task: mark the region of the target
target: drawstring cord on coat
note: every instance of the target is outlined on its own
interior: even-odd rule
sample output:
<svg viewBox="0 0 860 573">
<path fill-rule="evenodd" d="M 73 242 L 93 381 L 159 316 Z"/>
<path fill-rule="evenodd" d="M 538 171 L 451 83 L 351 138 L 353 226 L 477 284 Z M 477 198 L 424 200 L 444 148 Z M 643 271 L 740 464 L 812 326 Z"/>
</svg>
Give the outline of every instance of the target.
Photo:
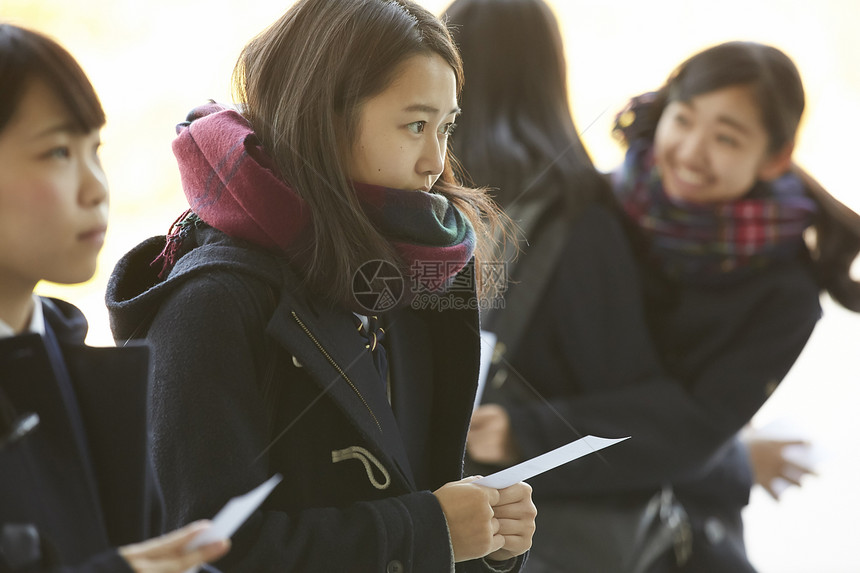
<svg viewBox="0 0 860 573">
<path fill-rule="evenodd" d="M 372 485 L 377 489 L 382 490 L 388 488 L 391 482 L 390 475 L 383 465 L 379 462 L 373 454 L 363 447 L 357 446 L 352 446 L 344 449 L 332 451 L 332 462 L 335 463 L 346 460 L 353 459 L 358 459 L 363 463 L 368 477 Z M 373 474 L 371 463 L 378 468 L 385 480 L 384 483 L 380 483 Z"/>
</svg>

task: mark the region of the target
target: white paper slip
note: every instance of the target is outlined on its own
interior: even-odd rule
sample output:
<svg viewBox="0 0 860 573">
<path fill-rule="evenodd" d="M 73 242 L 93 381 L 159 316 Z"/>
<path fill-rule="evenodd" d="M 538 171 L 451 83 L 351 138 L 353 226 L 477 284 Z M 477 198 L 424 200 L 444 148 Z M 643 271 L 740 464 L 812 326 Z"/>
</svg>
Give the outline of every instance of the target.
<svg viewBox="0 0 860 573">
<path fill-rule="evenodd" d="M 603 438 L 589 435 L 575 441 L 516 465 L 470 483 L 498 489 L 502 489 L 523 481 L 564 464 L 630 438 L 630 436 L 616 439 Z"/>
<path fill-rule="evenodd" d="M 478 383 L 473 410 L 477 408 L 480 404 L 483 393 L 486 383 L 490 365 L 491 365 L 497 337 L 494 333 L 488 331 L 480 330 L 480 337 L 481 341 L 480 362 Z"/>
<path fill-rule="evenodd" d="M 247 493 L 230 499 L 213 519 L 211 527 L 194 538 L 186 547 L 186 552 L 191 551 L 209 543 L 230 538 L 235 532 L 262 503 L 282 479 L 281 474 L 276 474 L 264 483 Z"/>
</svg>

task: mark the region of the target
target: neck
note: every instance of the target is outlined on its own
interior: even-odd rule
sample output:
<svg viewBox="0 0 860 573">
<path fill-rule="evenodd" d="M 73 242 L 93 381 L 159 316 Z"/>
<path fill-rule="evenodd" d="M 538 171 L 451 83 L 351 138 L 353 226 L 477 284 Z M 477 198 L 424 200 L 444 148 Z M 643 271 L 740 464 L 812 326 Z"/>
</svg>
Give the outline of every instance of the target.
<svg viewBox="0 0 860 573">
<path fill-rule="evenodd" d="M 33 311 L 33 300 L 32 296 L 35 285 L 26 286 L 18 284 L 14 285 L 6 281 L 0 280 L 0 319 L 10 326 L 17 333 L 22 332 L 27 326 Z"/>
</svg>

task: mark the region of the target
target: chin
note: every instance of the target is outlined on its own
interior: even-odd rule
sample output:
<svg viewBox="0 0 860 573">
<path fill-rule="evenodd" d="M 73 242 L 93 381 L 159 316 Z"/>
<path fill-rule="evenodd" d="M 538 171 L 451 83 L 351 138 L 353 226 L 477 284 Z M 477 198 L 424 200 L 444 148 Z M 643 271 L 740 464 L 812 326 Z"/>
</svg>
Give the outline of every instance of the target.
<svg viewBox="0 0 860 573">
<path fill-rule="evenodd" d="M 82 266 L 78 268 L 73 268 L 67 269 L 53 276 L 44 277 L 47 281 L 65 285 L 73 285 L 83 283 L 88 281 L 95 275 L 96 267 L 95 262 L 92 265 Z"/>
</svg>

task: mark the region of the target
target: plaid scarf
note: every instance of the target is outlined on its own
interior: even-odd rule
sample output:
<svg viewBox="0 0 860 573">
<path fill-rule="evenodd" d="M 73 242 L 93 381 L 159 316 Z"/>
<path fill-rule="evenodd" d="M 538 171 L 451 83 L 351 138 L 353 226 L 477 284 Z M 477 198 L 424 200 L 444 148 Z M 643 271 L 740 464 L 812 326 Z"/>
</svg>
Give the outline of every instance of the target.
<svg viewBox="0 0 860 573">
<path fill-rule="evenodd" d="M 743 276 L 774 261 L 795 258 L 803 245 L 803 232 L 811 224 L 817 205 L 806 193 L 801 180 L 791 172 L 771 182 L 758 182 L 746 196 L 734 201 L 708 205 L 696 204 L 670 198 L 665 194 L 655 162 L 652 142 L 640 139 L 631 143 L 622 167 L 613 174 L 613 191 L 626 213 L 650 239 L 650 254 L 669 276 L 686 282 L 705 283 L 723 278 Z"/>
<path fill-rule="evenodd" d="M 173 141 L 173 149 L 178 161 L 183 189 L 191 207 L 172 226 L 164 251 L 152 264 L 162 264 L 161 276 L 165 276 L 175 263 L 184 236 L 195 217 L 234 238 L 245 240 L 265 248 L 277 250 L 293 259 L 306 251 L 313 238 L 310 209 L 296 192 L 275 175 L 273 163 L 261 147 L 247 120 L 237 112 L 213 102 L 193 109 L 186 121 L 177 126 L 178 137 Z M 383 236 L 389 240 L 413 282 L 413 288 L 422 292 L 443 290 L 472 257 L 475 245 L 475 235 L 471 223 L 447 198 L 439 194 L 411 190 L 407 191 L 355 183 L 354 189 L 365 214 Z M 425 272 L 429 264 L 435 272 Z"/>
</svg>

